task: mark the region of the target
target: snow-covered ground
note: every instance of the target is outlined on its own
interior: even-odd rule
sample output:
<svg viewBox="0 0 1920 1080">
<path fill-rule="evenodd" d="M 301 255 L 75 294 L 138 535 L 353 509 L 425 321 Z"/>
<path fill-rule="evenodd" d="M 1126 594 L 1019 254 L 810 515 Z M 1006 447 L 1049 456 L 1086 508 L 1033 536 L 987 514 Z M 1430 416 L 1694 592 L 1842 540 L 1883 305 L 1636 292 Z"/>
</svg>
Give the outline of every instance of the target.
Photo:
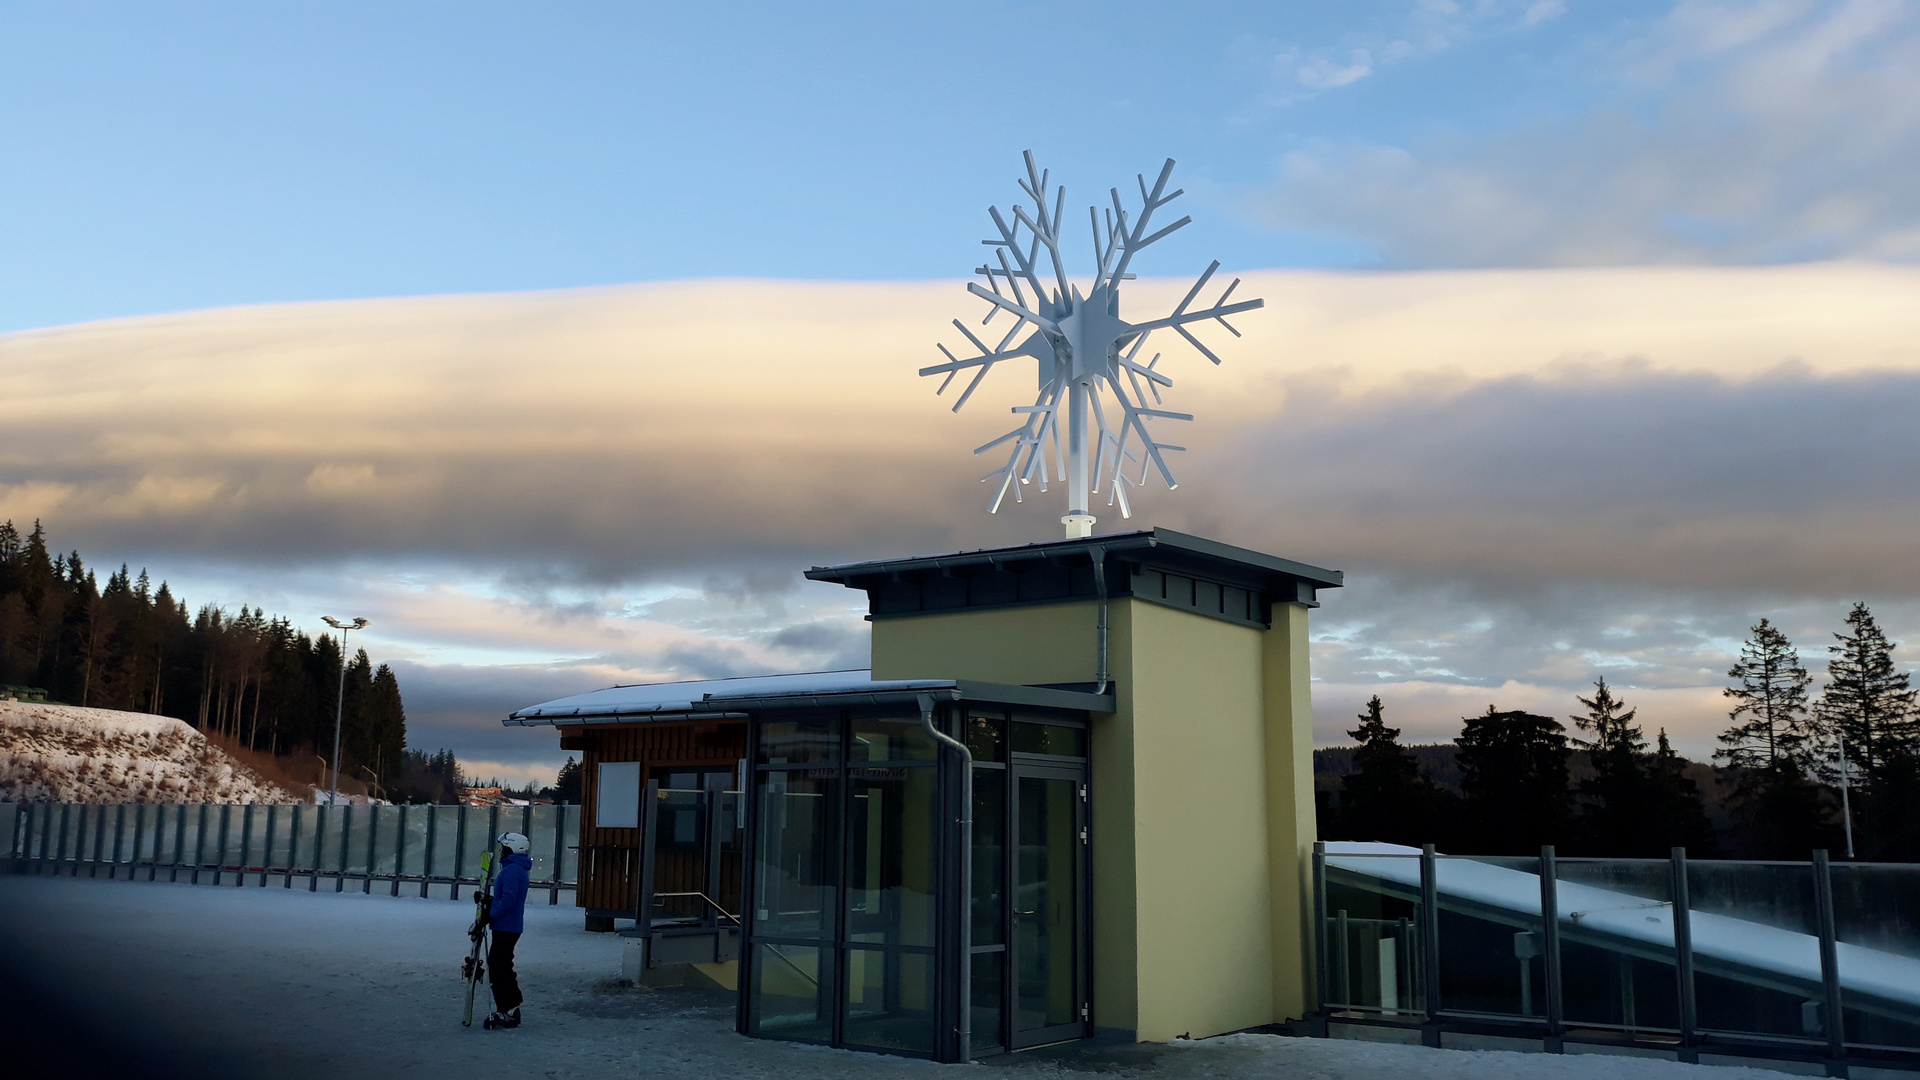
<svg viewBox="0 0 1920 1080">
<path fill-rule="evenodd" d="M 162 803 L 288 803 L 302 801 L 235 762 L 191 726 L 179 720 L 148 714 L 23 702 L 0 702 L 0 802 Z"/>
<path fill-rule="evenodd" d="M 259 889 L 0 876 L 0 981 L 40 1013 L 27 1017 L 11 1006 L 4 1059 L 73 1064 L 73 1076 L 118 1056 L 146 1076 L 320 1078 L 413 1077 L 476 1080 L 510 1077 L 776 1078 L 790 1080 L 950 1075 L 962 1070 L 1007 1069 L 1028 1076 L 1062 1077 L 1092 1071 L 1151 1080 L 1221 1077 L 1269 1080 L 1778 1080 L 1780 1073 L 1614 1056 L 1442 1050 L 1399 1044 L 1245 1035 L 1157 1046 L 1055 1049 L 995 1058 L 979 1066 L 953 1066 L 739 1037 L 732 1031 L 733 995 L 710 991 L 629 989 L 618 986 L 620 939 L 585 932 L 577 909 L 531 906 L 519 964 L 528 1001 L 525 1026 L 509 1033 L 460 1028 L 460 964 L 471 905 L 449 901 Z"/>
</svg>

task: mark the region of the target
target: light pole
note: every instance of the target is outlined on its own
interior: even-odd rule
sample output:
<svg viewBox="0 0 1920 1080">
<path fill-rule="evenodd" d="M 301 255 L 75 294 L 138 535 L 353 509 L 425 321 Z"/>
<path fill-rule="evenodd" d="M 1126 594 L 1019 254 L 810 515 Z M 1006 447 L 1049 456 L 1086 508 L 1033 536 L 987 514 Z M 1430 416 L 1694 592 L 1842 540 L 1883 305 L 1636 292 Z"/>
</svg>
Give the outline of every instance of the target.
<svg viewBox="0 0 1920 1080">
<path fill-rule="evenodd" d="M 337 804 L 337 786 L 344 698 L 344 683 L 346 663 L 346 638 L 349 631 L 362 629 L 369 625 L 369 620 L 357 617 L 349 624 L 344 624 L 330 616 L 323 616 L 323 621 L 340 632 L 341 641 L 340 672 L 336 704 L 336 728 L 333 753 L 331 776 L 329 805 Z"/>
</svg>

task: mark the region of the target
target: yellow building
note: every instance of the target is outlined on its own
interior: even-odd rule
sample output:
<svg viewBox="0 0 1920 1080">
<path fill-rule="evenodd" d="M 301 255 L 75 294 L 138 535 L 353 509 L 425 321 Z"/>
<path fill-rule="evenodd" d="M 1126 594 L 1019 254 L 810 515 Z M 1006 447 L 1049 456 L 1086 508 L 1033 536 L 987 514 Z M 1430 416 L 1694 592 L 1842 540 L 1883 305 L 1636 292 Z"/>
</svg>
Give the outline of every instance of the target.
<svg viewBox="0 0 1920 1080">
<path fill-rule="evenodd" d="M 560 726 L 566 745 L 586 751 L 589 784 L 608 765 L 592 749 L 678 728 L 742 727 L 739 795 L 711 794 L 705 835 L 720 837 L 725 797 L 738 831 L 715 841 L 707 880 L 731 886 L 689 935 L 712 930 L 713 954 L 740 989 L 742 1032 L 954 1059 L 1096 1035 L 1142 1041 L 1204 1036 L 1303 1017 L 1313 1008 L 1308 909 L 1314 823 L 1307 620 L 1318 590 L 1341 586 L 1341 574 L 1162 529 L 1008 548 L 814 568 L 806 576 L 866 592 L 872 624 L 872 670 L 608 689 L 520 710 L 509 723 Z M 601 916 L 633 910 L 658 949 L 657 920 L 645 813 L 669 796 L 637 775 L 604 783 L 643 802 L 639 813 L 588 796 L 588 811 L 633 824 L 635 905 L 601 899 Z M 742 856 L 730 875 L 722 864 L 728 841 Z M 583 879 L 582 896 L 610 892 Z"/>
</svg>

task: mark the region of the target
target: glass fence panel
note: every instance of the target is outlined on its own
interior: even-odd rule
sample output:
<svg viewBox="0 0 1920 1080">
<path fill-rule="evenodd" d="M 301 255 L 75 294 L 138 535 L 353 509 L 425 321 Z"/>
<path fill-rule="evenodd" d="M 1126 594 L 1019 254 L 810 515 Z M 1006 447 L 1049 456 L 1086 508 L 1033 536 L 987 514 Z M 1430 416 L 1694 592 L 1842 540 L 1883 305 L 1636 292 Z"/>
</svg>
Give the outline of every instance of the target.
<svg viewBox="0 0 1920 1080">
<path fill-rule="evenodd" d="M 403 813 L 397 827 L 400 837 L 399 857 L 397 861 L 398 871 L 409 877 L 418 877 L 427 873 L 425 860 L 427 823 L 435 808 L 428 806 L 408 806 L 403 808 Z"/>
<path fill-rule="evenodd" d="M 402 820 L 407 808 L 400 806 L 369 806 L 369 847 L 368 862 L 370 872 L 377 875 L 389 876 L 398 873 Z"/>
<path fill-rule="evenodd" d="M 1439 967 L 1442 1009 L 1544 1019 L 1546 1010 L 1545 943 L 1540 914 L 1539 859 L 1519 857 L 1436 857 L 1439 899 Z"/>
<path fill-rule="evenodd" d="M 554 842 L 557 813 L 561 808 L 553 806 L 537 806 L 532 808 L 531 818 L 525 831 L 530 841 L 529 853 L 532 863 L 530 878 L 536 882 L 551 880 L 554 869 Z"/>
<path fill-rule="evenodd" d="M 1794 1038 L 1820 1038 L 1819 1015 L 1802 1007 L 1809 1001 L 1817 1007 L 1823 996 L 1815 890 L 1810 863 L 1689 862 L 1687 871 L 1698 1023 L 1702 1029 Z"/>
<path fill-rule="evenodd" d="M 1326 922 L 1330 1003 L 1336 1007 L 1412 1017 L 1426 1013 L 1421 941 L 1420 860 L 1416 855 L 1328 855 L 1326 859 Z"/>
<path fill-rule="evenodd" d="M 1568 1025 L 1613 1028 L 1629 1031 L 1679 1031 L 1679 998 L 1673 934 L 1670 880 L 1671 864 L 1666 860 L 1616 859 L 1562 859 L 1557 862 L 1556 906 L 1559 913 L 1564 1014 Z"/>
<path fill-rule="evenodd" d="M 1909 1048 L 1920 1047 L 1920 864 L 1847 864 L 1830 865 L 1845 1036 L 1848 1043 Z"/>
</svg>

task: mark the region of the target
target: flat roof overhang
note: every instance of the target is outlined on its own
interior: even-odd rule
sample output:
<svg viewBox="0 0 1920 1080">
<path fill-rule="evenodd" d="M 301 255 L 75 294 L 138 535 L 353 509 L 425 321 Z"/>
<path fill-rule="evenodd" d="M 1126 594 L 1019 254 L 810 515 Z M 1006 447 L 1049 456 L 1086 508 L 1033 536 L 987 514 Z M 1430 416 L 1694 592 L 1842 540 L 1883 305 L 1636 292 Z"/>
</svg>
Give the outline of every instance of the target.
<svg viewBox="0 0 1920 1080">
<path fill-rule="evenodd" d="M 1002 684 L 972 680 L 872 680 L 868 670 L 803 673 L 731 679 L 614 687 L 531 706 L 508 715 L 505 726 L 577 726 L 681 721 L 746 719 L 750 712 L 796 709 L 910 705 L 917 708 L 922 695 L 943 702 L 961 701 L 1105 713 L 1115 712 L 1115 696 L 1049 687 Z"/>
</svg>

